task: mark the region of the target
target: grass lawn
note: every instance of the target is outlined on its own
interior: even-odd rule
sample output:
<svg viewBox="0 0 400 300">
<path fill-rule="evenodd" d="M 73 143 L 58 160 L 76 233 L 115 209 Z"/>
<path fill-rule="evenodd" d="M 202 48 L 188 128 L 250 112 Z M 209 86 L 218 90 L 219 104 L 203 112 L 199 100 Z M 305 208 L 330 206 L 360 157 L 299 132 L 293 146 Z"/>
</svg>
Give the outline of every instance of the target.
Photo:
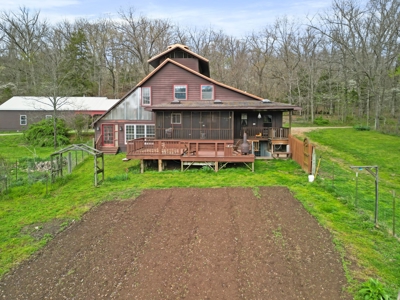
<svg viewBox="0 0 400 300">
<path fill-rule="evenodd" d="M 220 170 L 217 174 L 206 168 L 189 170 L 183 173 L 178 170 L 170 170 L 162 172 L 150 171 L 140 174 L 139 161 L 122 162 L 125 155 L 105 156 L 105 168 L 106 180 L 99 188 L 93 188 L 93 160 L 89 158 L 75 169 L 73 173 L 59 180 L 46 191 L 46 185 L 40 182 L 30 185 L 16 186 L 0 196 L 0 276 L 7 272 L 13 265 L 26 258 L 49 241 L 51 235 L 36 240 L 22 229 L 30 224 L 44 224 L 58 218 L 61 230 L 69 223 L 78 219 L 93 206 L 105 201 L 137 198 L 143 189 L 163 189 L 173 187 L 219 187 L 242 186 L 253 188 L 255 195 L 259 186 L 287 186 L 304 207 L 332 232 L 335 243 L 343 258 L 343 263 L 351 290 L 355 293 L 359 286 L 359 282 L 371 278 L 377 278 L 384 283 L 393 295 L 400 286 L 400 245 L 398 240 L 390 235 L 390 226 L 374 227 L 371 210 L 368 205 L 362 206 L 370 194 L 368 179 L 373 182 L 366 174 L 360 179 L 360 186 L 366 188 L 359 193 L 359 207 L 354 204 L 354 172 L 349 168 L 350 164 L 362 165 L 377 164 L 380 168 L 382 196 L 386 197 L 390 190 L 399 186 L 394 158 L 387 158 L 400 148 L 400 139 L 371 132 L 358 132 L 352 129 L 328 129 L 309 133 L 311 139 L 321 144 L 318 148 L 318 157 L 322 156 L 320 173 L 315 182 L 309 184 L 307 176 L 295 162 L 279 160 L 256 161 L 255 173 L 251 173 L 247 168 L 241 166 Z M 39 156 L 48 157 L 53 149 L 34 149 L 24 147 L 22 137 L 0 136 L 0 155 L 12 158 L 28 156 L 35 152 Z M 369 151 L 364 148 L 377 143 L 385 146 L 373 148 Z M 380 155 L 374 155 L 371 151 L 378 151 Z M 332 169 L 336 172 L 332 181 Z M 380 152 L 381 148 L 390 152 Z M 362 139 L 357 144 L 356 139 Z"/>
</svg>

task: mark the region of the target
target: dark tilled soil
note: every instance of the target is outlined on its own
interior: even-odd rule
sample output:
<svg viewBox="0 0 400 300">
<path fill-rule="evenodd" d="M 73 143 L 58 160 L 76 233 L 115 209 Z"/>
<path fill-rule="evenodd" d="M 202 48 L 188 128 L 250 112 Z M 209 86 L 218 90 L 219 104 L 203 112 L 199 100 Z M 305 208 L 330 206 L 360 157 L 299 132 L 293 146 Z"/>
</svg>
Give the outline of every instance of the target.
<svg viewBox="0 0 400 300">
<path fill-rule="evenodd" d="M 330 234 L 315 221 L 292 196 L 286 188 L 260 188 L 258 192 L 248 188 L 191 189 L 148 190 L 135 200 L 120 202 L 109 202 L 93 209 L 80 221 L 61 233 L 42 250 L 3 278 L 0 282 L 0 299 L 210 299 L 352 299 L 343 292 L 346 281 L 338 253 L 334 249 Z"/>
</svg>

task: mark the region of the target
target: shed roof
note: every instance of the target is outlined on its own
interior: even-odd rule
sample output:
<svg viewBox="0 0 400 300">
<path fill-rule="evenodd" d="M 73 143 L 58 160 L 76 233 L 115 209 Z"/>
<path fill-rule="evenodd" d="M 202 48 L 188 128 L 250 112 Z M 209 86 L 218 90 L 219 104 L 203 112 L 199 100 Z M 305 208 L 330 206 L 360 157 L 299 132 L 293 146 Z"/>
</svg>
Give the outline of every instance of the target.
<svg viewBox="0 0 400 300">
<path fill-rule="evenodd" d="M 301 108 L 294 105 L 276 102 L 268 101 L 246 100 L 226 100 L 222 101 L 214 100 L 199 100 L 195 101 L 189 100 L 183 100 L 175 103 L 175 101 L 158 105 L 153 105 L 147 109 L 154 111 L 161 110 L 172 110 L 176 111 L 183 110 L 255 110 L 259 111 L 278 110 L 300 110 Z"/>
<path fill-rule="evenodd" d="M 66 103 L 62 106 L 57 110 L 64 111 L 68 110 L 75 111 L 106 111 L 119 101 L 118 99 L 109 99 L 106 97 L 65 97 Z M 0 110 L 5 111 L 9 110 L 12 111 L 30 111 L 45 110 L 49 111 L 52 110 L 50 99 L 47 97 L 19 96 L 14 96 L 0 106 Z"/>
</svg>

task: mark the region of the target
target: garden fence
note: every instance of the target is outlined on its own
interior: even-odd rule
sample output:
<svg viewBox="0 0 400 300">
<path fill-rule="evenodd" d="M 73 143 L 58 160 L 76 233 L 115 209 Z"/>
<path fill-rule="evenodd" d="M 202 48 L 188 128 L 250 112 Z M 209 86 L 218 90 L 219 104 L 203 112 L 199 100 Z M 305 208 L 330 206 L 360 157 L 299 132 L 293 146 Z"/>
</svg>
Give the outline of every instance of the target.
<svg viewBox="0 0 400 300">
<path fill-rule="evenodd" d="M 51 167 L 50 157 L 45 158 L 35 157 L 30 158 L 21 158 L 17 159 L 9 158 L 2 158 L 0 161 L 0 194 L 15 186 L 30 185 L 34 184 L 38 182 L 42 182 L 49 185 L 51 181 L 50 171 Z M 73 169 L 83 161 L 90 155 L 84 151 L 72 151 L 63 160 L 62 165 L 63 173 L 67 174 L 71 173 Z"/>
<path fill-rule="evenodd" d="M 390 234 L 399 236 L 400 230 L 400 207 L 399 203 L 400 193 L 393 184 L 383 179 L 378 175 L 378 206 L 377 215 L 375 211 L 376 207 L 375 178 L 364 168 L 351 168 L 337 161 L 322 157 L 318 157 L 319 165 L 315 180 L 327 190 L 334 194 L 338 200 L 354 209 L 359 213 L 361 226 L 369 227 L 374 226 L 376 216 L 378 226 L 387 230 Z M 383 174 L 385 170 L 379 170 L 379 174 Z"/>
</svg>

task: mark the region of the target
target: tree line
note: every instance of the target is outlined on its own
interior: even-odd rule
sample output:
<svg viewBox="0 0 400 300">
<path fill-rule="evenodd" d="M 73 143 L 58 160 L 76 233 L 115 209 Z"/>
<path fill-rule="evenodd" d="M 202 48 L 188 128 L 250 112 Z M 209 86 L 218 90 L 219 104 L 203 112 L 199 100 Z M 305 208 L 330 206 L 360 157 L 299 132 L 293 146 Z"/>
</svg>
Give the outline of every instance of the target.
<svg viewBox="0 0 400 300">
<path fill-rule="evenodd" d="M 323 114 L 344 122 L 363 122 L 378 129 L 384 124 L 400 124 L 399 108 L 400 42 L 400 2 L 396 0 L 371 0 L 364 4 L 354 0 L 334 0 L 330 8 L 302 22 L 279 16 L 271 23 L 240 38 L 212 28 L 182 27 L 164 19 L 152 19 L 136 13 L 134 7 L 120 12 L 118 20 L 102 18 L 96 20 L 80 19 L 52 24 L 40 18 L 40 12 L 32 12 L 25 7 L 13 12 L 0 11 L 0 104 L 15 95 L 58 97 L 75 96 L 106 96 L 110 98 L 120 98 L 152 70 L 147 61 L 153 56 L 166 50 L 167 46 L 177 43 L 186 45 L 194 52 L 210 60 L 211 77 L 221 82 L 274 101 L 284 102 L 300 106 L 305 119 L 313 121 L 317 115 Z"/>
</svg>

